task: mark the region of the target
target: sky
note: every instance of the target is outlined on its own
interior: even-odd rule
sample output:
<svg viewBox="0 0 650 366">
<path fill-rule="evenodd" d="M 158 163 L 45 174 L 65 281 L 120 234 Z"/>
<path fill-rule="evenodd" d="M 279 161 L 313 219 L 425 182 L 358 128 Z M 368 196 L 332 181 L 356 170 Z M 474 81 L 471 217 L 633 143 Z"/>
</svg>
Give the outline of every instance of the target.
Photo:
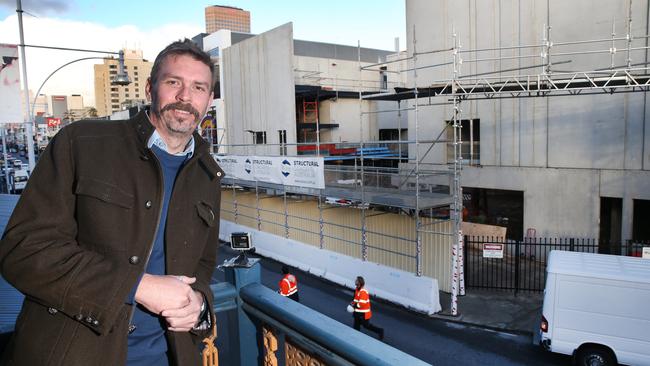
<svg viewBox="0 0 650 366">
<path fill-rule="evenodd" d="M 216 3 L 192 0 L 176 1 L 126 0 L 22 0 L 25 44 L 85 49 L 117 52 L 120 48 L 142 49 L 145 59 L 153 61 L 157 53 L 169 43 L 185 37 L 190 38 L 205 31 L 204 7 L 215 4 L 239 7 L 251 12 L 251 33 L 258 34 L 289 22 L 293 22 L 294 39 L 333 43 L 356 46 L 358 41 L 364 47 L 394 50 L 394 37 L 399 37 L 401 49 L 405 49 L 405 0 L 330 0 L 326 2 L 301 0 L 224 0 Z M 41 94 L 83 94 L 85 105 L 94 105 L 94 83 L 93 64 L 102 62 L 100 59 L 77 62 L 58 71 L 45 83 Z M 104 55 L 79 52 L 26 48 L 27 74 L 29 89 L 35 92 L 49 74 L 62 65 L 78 58 Z M 15 0 L 0 0 L 0 43 L 19 44 L 19 34 Z"/>
</svg>

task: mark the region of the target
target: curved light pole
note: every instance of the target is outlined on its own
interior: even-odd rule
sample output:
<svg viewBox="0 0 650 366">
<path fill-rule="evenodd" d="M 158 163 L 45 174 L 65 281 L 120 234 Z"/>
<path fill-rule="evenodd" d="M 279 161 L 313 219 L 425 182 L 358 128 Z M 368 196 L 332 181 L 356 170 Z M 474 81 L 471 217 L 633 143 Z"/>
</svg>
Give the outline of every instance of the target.
<svg viewBox="0 0 650 366">
<path fill-rule="evenodd" d="M 35 113 L 35 107 L 36 101 L 43 87 L 48 80 L 57 72 L 63 68 L 71 64 L 81 61 L 93 59 L 98 59 L 111 60 L 115 58 L 109 57 L 102 57 L 96 56 L 94 57 L 85 57 L 73 60 L 64 64 L 53 71 L 47 76 L 38 89 L 32 102 L 30 112 L 31 110 L 30 120 L 34 121 Z M 120 50 L 118 59 L 119 65 L 119 71 L 117 75 L 111 81 L 111 85 L 125 86 L 130 84 L 130 79 L 124 69 L 124 55 L 122 50 Z"/>
</svg>

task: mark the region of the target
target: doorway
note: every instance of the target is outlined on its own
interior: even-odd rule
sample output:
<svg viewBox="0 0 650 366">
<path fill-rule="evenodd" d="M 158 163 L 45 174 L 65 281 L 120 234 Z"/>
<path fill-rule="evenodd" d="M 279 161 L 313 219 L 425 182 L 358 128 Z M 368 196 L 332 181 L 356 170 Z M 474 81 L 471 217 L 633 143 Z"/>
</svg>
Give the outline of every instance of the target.
<svg viewBox="0 0 650 366">
<path fill-rule="evenodd" d="M 610 249 L 613 245 L 617 246 L 621 244 L 622 212 L 622 198 L 606 197 L 601 197 L 600 202 L 599 248 L 599 253 L 609 253 Z"/>
</svg>

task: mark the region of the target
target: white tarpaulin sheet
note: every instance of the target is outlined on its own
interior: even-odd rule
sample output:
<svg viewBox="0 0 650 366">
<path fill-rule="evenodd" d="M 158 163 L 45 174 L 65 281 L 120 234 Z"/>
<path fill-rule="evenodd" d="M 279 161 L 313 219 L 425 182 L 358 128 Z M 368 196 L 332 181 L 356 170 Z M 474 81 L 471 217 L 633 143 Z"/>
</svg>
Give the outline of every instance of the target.
<svg viewBox="0 0 650 366">
<path fill-rule="evenodd" d="M 20 78 L 18 60 L 18 50 L 16 45 L 0 44 L 0 123 L 18 123 L 23 121 L 22 114 L 20 96 Z"/>
<path fill-rule="evenodd" d="M 220 155 L 215 155 L 214 158 L 229 178 L 263 182 L 311 188 L 324 189 L 324 159 L 321 157 L 298 157 L 280 156 L 276 157 L 262 156 Z"/>
</svg>

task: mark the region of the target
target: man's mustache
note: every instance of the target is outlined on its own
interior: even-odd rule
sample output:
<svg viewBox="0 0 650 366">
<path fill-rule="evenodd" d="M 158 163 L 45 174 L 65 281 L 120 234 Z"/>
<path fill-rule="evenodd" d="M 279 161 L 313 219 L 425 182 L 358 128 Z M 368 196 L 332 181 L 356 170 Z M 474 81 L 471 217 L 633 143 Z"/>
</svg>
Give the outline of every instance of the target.
<svg viewBox="0 0 650 366">
<path fill-rule="evenodd" d="M 175 110 L 180 110 L 188 112 L 195 116 L 195 120 L 199 118 L 199 113 L 191 104 L 187 104 L 180 102 L 176 102 L 174 103 L 168 104 L 163 107 L 160 111 L 160 115 L 166 111 Z"/>
</svg>

